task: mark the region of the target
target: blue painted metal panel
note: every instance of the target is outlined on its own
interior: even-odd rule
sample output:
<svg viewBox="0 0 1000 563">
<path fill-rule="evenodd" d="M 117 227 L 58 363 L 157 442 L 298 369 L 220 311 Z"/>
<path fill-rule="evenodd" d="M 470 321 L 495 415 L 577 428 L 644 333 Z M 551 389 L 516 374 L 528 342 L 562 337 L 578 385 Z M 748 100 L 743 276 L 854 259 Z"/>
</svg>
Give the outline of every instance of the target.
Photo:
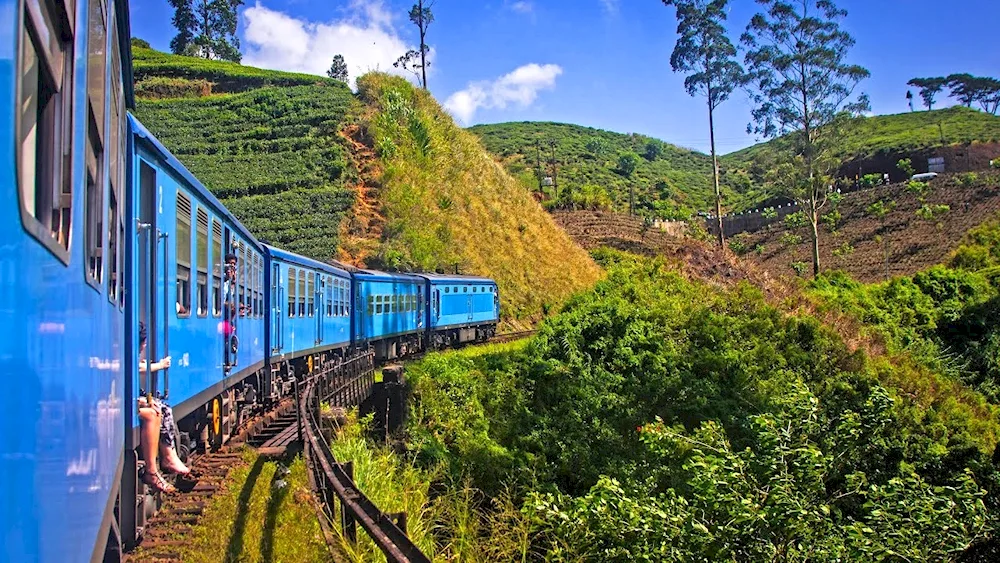
<svg viewBox="0 0 1000 563">
<path fill-rule="evenodd" d="M 351 342 L 351 278 L 348 272 L 327 264 L 272 247 L 265 246 L 269 256 L 268 267 L 271 296 L 278 295 L 277 302 L 271 305 L 268 334 L 276 341 L 269 344 L 268 349 L 278 357 L 299 355 L 307 352 L 347 347 Z"/>
<path fill-rule="evenodd" d="M 123 312 L 120 304 L 109 298 L 107 264 L 96 287 L 85 282 L 85 176 L 86 120 L 77 112 L 71 128 L 73 150 L 70 245 L 66 263 L 27 232 L 30 219 L 23 218 L 15 168 L 17 47 L 22 23 L 17 0 L 0 0 L 0 47 L 0 158 L 7 164 L 0 167 L 0 252 L 0 371 L 9 377 L 8 387 L 0 396 L 0 512 L 0 561 L 86 561 L 105 539 L 97 536 L 114 491 L 124 443 L 123 386 Z M 88 1 L 79 0 L 75 16 L 74 83 L 69 91 L 75 108 L 86 108 L 87 59 L 86 54 Z M 101 210 L 106 210 L 109 202 L 106 182 L 101 188 Z M 103 257 L 109 255 L 107 236 L 102 236 Z M 130 75 L 130 60 L 125 58 L 125 69 L 112 69 Z"/>
<path fill-rule="evenodd" d="M 383 338 L 419 332 L 425 329 L 425 281 L 417 276 L 363 270 L 353 274 L 355 286 L 355 309 L 358 313 L 355 318 L 357 339 L 359 343 L 366 343 Z"/>
<path fill-rule="evenodd" d="M 420 276 L 428 280 L 429 314 L 429 324 L 431 331 L 436 330 L 480 324 L 495 324 L 499 318 L 499 295 L 496 283 L 492 279 L 467 276 L 444 276 L 428 274 L 423 274 Z"/>
</svg>

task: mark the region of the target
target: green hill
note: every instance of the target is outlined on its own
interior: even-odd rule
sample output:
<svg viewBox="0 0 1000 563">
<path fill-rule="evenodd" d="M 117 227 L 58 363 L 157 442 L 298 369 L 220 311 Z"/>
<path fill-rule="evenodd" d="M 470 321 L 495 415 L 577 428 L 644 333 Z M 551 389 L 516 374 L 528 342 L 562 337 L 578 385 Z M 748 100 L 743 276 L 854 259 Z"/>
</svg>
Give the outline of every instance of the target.
<svg viewBox="0 0 1000 563">
<path fill-rule="evenodd" d="M 635 189 L 636 211 L 644 215 L 683 219 L 698 211 L 709 211 L 715 206 L 711 183 L 711 161 L 707 155 L 638 134 L 623 134 L 574 125 L 543 122 L 521 122 L 473 126 L 470 130 L 480 136 L 488 150 L 499 158 L 509 170 L 527 185 L 545 194 L 550 206 L 568 207 L 575 201 L 578 207 L 601 207 L 599 196 L 605 191 L 609 197 L 608 207 L 621 211 L 629 209 L 630 189 Z M 974 143 L 1000 143 L 1000 118 L 966 107 L 953 107 L 929 112 L 914 112 L 857 119 L 844 132 L 839 157 L 844 163 L 843 175 L 853 177 L 858 171 L 898 173 L 893 167 L 899 158 L 913 157 L 915 165 L 930 150 Z M 787 138 L 779 138 L 720 157 L 725 207 L 730 211 L 741 211 L 753 207 L 773 195 L 762 183 L 763 173 L 776 152 L 789 146 Z M 537 170 L 540 160 L 544 176 L 550 176 L 553 144 L 558 175 L 559 194 L 551 187 L 540 187 Z M 631 180 L 622 175 L 618 168 L 618 157 L 627 151 L 641 155 Z M 656 147 L 646 156 L 650 146 Z"/>
<path fill-rule="evenodd" d="M 846 128 L 841 139 L 839 158 L 845 162 L 853 159 L 873 157 L 881 153 L 906 153 L 943 146 L 976 142 L 1000 142 L 1000 117 L 962 106 L 956 106 L 944 109 L 859 118 Z M 722 163 L 730 167 L 767 156 L 768 153 L 788 147 L 788 140 L 783 137 L 725 155 Z"/>
<path fill-rule="evenodd" d="M 360 81 L 360 95 L 355 95 L 343 83 L 320 77 L 256 69 L 236 64 L 169 55 L 136 45 L 134 49 L 138 117 L 258 238 L 320 260 L 337 258 L 359 265 L 400 270 L 454 270 L 493 277 L 500 283 L 505 326 L 524 328 L 545 312 L 597 280 L 601 272 L 586 253 L 571 241 L 524 187 L 497 165 L 474 136 L 458 128 L 434 100 L 402 79 L 373 74 Z"/>
<path fill-rule="evenodd" d="M 298 252 L 325 259 L 337 256 L 339 222 L 350 209 L 355 199 L 349 185 L 353 175 L 339 131 L 359 105 L 345 84 L 328 79 L 264 71 L 230 63 L 169 55 L 138 47 L 133 50 L 136 75 L 137 117 L 261 239 Z M 228 93 L 215 94 L 218 84 L 223 84 Z"/>
<path fill-rule="evenodd" d="M 509 171 L 535 190 L 540 188 L 537 170 L 540 159 L 544 176 L 551 176 L 549 163 L 553 153 L 558 164 L 556 171 L 559 195 L 550 186 L 541 189 L 553 201 L 548 205 L 571 206 L 566 196 L 576 192 L 578 206 L 600 207 L 599 199 L 605 192 L 613 209 L 622 211 L 629 209 L 630 191 L 634 189 L 635 205 L 637 213 L 662 217 L 685 218 L 714 204 L 714 193 L 711 184 L 711 159 L 704 154 L 672 145 L 643 135 L 617 133 L 575 125 L 545 122 L 520 122 L 473 126 L 470 130 L 481 138 L 487 149 L 502 161 Z M 634 153 L 639 156 L 632 178 L 626 178 L 619 169 L 619 157 L 626 153 Z M 729 193 L 729 200 L 736 195 Z"/>
</svg>

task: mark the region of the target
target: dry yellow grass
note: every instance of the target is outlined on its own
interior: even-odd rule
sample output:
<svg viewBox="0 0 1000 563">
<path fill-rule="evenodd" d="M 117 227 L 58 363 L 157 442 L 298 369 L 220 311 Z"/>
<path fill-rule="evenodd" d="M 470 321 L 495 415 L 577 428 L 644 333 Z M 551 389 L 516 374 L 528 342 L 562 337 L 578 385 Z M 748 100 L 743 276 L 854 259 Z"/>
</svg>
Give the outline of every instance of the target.
<svg viewBox="0 0 1000 563">
<path fill-rule="evenodd" d="M 368 108 L 363 118 L 367 138 L 384 164 L 379 184 L 384 225 L 376 265 L 394 268 L 454 271 L 456 263 L 462 273 L 489 276 L 500 285 L 504 326 L 514 329 L 528 326 L 576 292 L 591 287 L 602 275 L 600 268 L 553 220 L 525 188 L 488 155 L 477 137 L 459 128 L 431 96 L 400 78 L 374 73 L 359 79 L 359 95 Z"/>
</svg>

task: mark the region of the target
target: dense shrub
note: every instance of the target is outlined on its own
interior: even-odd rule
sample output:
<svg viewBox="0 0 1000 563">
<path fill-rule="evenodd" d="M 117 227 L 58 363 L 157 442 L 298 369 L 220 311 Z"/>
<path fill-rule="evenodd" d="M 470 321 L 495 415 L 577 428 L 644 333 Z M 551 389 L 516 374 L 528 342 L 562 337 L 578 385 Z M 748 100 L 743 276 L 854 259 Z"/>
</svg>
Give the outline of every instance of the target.
<svg viewBox="0 0 1000 563">
<path fill-rule="evenodd" d="M 552 560 L 650 561 L 811 560 L 877 560 L 894 551 L 919 560 L 945 559 L 952 550 L 961 550 L 987 533 L 996 495 L 983 496 L 997 482 L 987 454 L 993 451 L 976 440 L 991 429 L 945 405 L 917 402 L 881 383 L 911 379 L 920 368 L 851 350 L 832 332 L 812 317 L 790 317 L 767 305 L 760 294 L 747 286 L 723 292 L 685 279 L 661 264 L 606 251 L 597 257 L 610 271 L 592 292 L 575 297 L 524 347 L 475 353 L 462 352 L 431 356 L 409 370 L 415 398 L 411 429 L 414 445 L 423 459 L 445 463 L 456 478 L 469 476 L 489 494 L 516 483 L 538 528 L 535 547 Z M 900 317 L 915 335 L 950 315 L 945 312 L 975 299 L 982 279 L 943 271 L 885 289 L 884 300 L 906 302 L 921 315 Z"/>
</svg>

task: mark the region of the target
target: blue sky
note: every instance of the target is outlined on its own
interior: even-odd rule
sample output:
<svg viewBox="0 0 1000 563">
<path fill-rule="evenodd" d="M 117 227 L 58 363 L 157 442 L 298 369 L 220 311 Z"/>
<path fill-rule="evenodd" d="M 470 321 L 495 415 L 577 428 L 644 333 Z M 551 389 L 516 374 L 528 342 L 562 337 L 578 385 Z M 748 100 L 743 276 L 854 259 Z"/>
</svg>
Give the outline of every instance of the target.
<svg viewBox="0 0 1000 563">
<path fill-rule="evenodd" d="M 563 121 L 622 132 L 637 132 L 703 151 L 708 149 L 707 115 L 703 98 L 691 98 L 683 91 L 683 77 L 670 72 L 669 59 L 675 39 L 674 11 L 655 0 L 436 0 L 428 41 L 433 50 L 429 89 L 463 124 L 529 120 Z M 850 12 L 843 25 L 858 40 L 849 60 L 867 67 L 873 76 L 860 87 L 871 97 L 874 113 L 906 112 L 906 83 L 911 77 L 946 75 L 957 71 L 1000 77 L 1000 49 L 996 44 L 996 0 L 841 0 L 837 3 Z M 418 43 L 416 29 L 405 17 L 414 0 L 247 0 L 241 11 L 239 32 L 246 64 L 321 74 L 335 53 L 344 54 L 353 77 L 367 70 L 389 70 L 397 56 Z M 172 10 L 166 0 L 131 0 L 132 34 L 150 41 L 154 48 L 166 50 L 175 31 L 171 24 Z M 745 95 L 739 92 L 717 111 L 717 146 L 722 154 L 757 142 L 745 132 L 751 109 Z M 758 6 L 751 0 L 733 0 L 729 23 L 734 42 Z"/>
</svg>

